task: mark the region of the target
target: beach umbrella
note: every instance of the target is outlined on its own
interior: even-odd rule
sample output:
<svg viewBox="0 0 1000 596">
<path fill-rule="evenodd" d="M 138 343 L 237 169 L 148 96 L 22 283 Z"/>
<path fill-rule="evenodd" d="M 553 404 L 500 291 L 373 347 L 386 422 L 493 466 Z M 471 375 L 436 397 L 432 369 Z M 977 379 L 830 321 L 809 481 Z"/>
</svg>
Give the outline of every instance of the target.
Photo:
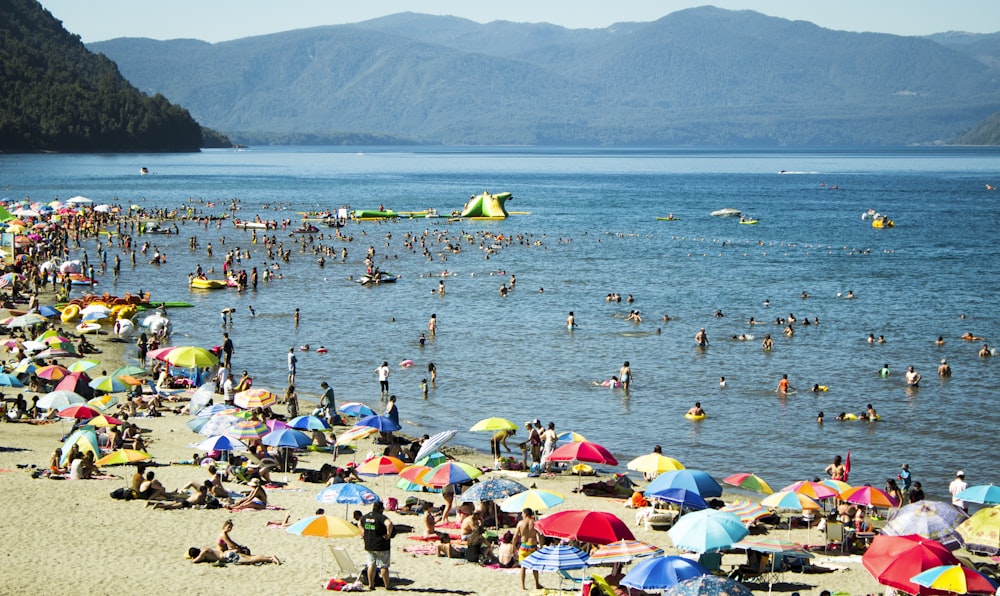
<svg viewBox="0 0 1000 596">
<path fill-rule="evenodd" d="M 406 464 L 398 458 L 382 455 L 371 458 L 362 463 L 356 468 L 356 472 L 360 475 L 372 476 L 391 475 L 397 474 L 406 467 Z"/>
<path fill-rule="evenodd" d="M 551 545 L 540 548 L 519 562 L 521 567 L 535 571 L 562 571 L 574 569 L 582 569 L 588 567 L 588 555 L 581 550 L 575 547 L 567 545 Z M 560 587 L 563 578 L 560 576 Z"/>
<path fill-rule="evenodd" d="M 583 442 L 588 440 L 582 435 L 573 431 L 565 431 L 558 434 L 557 437 L 557 442 Z"/>
<path fill-rule="evenodd" d="M 885 507 L 883 508 L 895 507 L 899 505 L 898 501 L 882 490 L 871 486 L 862 486 L 849 489 L 840 493 L 838 498 L 851 503 L 873 507 Z"/>
<path fill-rule="evenodd" d="M 605 544 L 623 539 L 634 540 L 634 536 L 624 522 L 612 513 L 599 511 L 575 510 L 567 510 L 550 514 L 536 521 L 536 527 L 540 533 L 547 536 L 595 544 Z"/>
<path fill-rule="evenodd" d="M 955 565 L 945 565 L 931 568 L 912 577 L 911 581 L 917 585 L 936 590 L 957 594 L 994 594 L 998 588 L 998 583 L 979 572 L 959 564 Z"/>
<path fill-rule="evenodd" d="M 147 460 L 153 458 L 150 454 L 144 451 L 125 449 L 118 449 L 104 456 L 95 462 L 97 466 L 116 465 L 126 465 Z"/>
<path fill-rule="evenodd" d="M 981 509 L 957 526 L 956 530 L 964 540 L 966 549 L 973 552 L 995 555 L 1000 554 L 1000 505 Z"/>
<path fill-rule="evenodd" d="M 368 426 L 359 427 L 358 425 L 337 436 L 335 444 L 338 445 L 348 445 L 378 432 L 376 429 Z"/>
<path fill-rule="evenodd" d="M 86 314 L 82 316 L 82 321 L 85 322 L 97 321 L 107 319 L 109 315 L 105 313 L 101 312 L 92 312 Z"/>
<path fill-rule="evenodd" d="M 662 473 L 647 486 L 647 492 L 671 488 L 683 488 L 697 493 L 704 498 L 718 497 L 722 495 L 722 488 L 708 473 L 698 470 L 685 469 Z"/>
<path fill-rule="evenodd" d="M 367 416 L 376 415 L 375 411 L 363 403 L 359 402 L 344 402 L 337 408 L 341 412 L 353 417 Z"/>
<path fill-rule="evenodd" d="M 72 373 L 66 376 L 56 384 L 55 390 L 64 390 L 77 393 L 87 399 L 94 397 L 94 391 L 89 385 L 90 379 L 88 375 L 82 371 L 78 373 Z"/>
<path fill-rule="evenodd" d="M 8 327 L 17 328 L 31 327 L 46 322 L 46 319 L 42 316 L 36 313 L 29 313 L 27 314 L 15 317 L 12 321 L 7 324 Z"/>
<path fill-rule="evenodd" d="M 165 357 L 172 351 L 173 351 L 179 348 L 176 346 L 168 346 L 152 350 L 147 352 L 147 357 L 153 359 L 159 360 L 165 362 L 166 362 Z M 150 317 L 147 317 L 147 321 Z M 144 320 L 144 326 L 146 323 Z M 155 316 L 159 315 L 152 315 Z"/>
<path fill-rule="evenodd" d="M 198 417 L 196 416 L 187 422 L 186 424 L 189 429 L 197 433 L 199 433 L 204 426 L 210 421 L 210 418 L 204 417 Z"/>
<path fill-rule="evenodd" d="M 316 500 L 322 503 L 335 504 L 345 504 L 345 518 L 346 520 L 350 505 L 370 505 L 375 502 L 380 501 L 380 497 L 373 491 L 362 485 L 354 483 L 343 482 L 328 486 L 316 495 Z"/>
<path fill-rule="evenodd" d="M 111 376 L 104 376 L 93 379 L 88 385 L 95 390 L 107 393 L 113 393 L 125 391 L 129 388 L 126 385 L 117 379 Z"/>
<path fill-rule="evenodd" d="M 612 454 L 604 447 L 596 443 L 584 441 L 582 442 L 572 442 L 556 448 L 547 458 L 548 461 L 575 461 L 613 465 L 619 464 Z"/>
<path fill-rule="evenodd" d="M 227 435 L 244 441 L 261 439 L 262 437 L 270 432 L 264 421 L 248 419 L 246 420 L 241 420 L 230 426 L 223 432 Z"/>
<path fill-rule="evenodd" d="M 620 580 L 620 585 L 645 591 L 659 591 L 668 589 L 680 582 L 710 573 L 705 567 L 695 561 L 677 556 L 659 556 L 643 560 L 637 564 Z"/>
<path fill-rule="evenodd" d="M 291 419 L 287 424 L 287 427 L 299 430 L 329 430 L 331 427 L 324 419 L 311 415 L 303 415 Z"/>
<path fill-rule="evenodd" d="M 72 405 L 86 404 L 86 400 L 83 396 L 71 391 L 56 390 L 48 393 L 42 396 L 37 403 L 38 407 L 48 410 L 51 409 L 61 410 Z"/>
<path fill-rule="evenodd" d="M 74 362 L 67 367 L 71 372 L 84 372 L 100 365 L 98 361 L 91 359 L 84 358 Z"/>
<path fill-rule="evenodd" d="M 749 588 L 733 579 L 712 575 L 702 575 L 697 577 L 682 581 L 663 592 L 663 596 L 752 596 L 753 592 Z"/>
<path fill-rule="evenodd" d="M 665 456 L 659 453 L 651 453 L 636 458 L 628 462 L 626 467 L 631 470 L 637 471 L 646 474 L 653 474 L 658 475 L 665 472 L 681 470 L 685 467 L 677 460 L 673 458 Z"/>
<path fill-rule="evenodd" d="M 209 418 L 213 417 L 218 414 L 233 414 L 239 411 L 238 408 L 225 404 L 212 404 L 214 405 L 207 406 L 198 411 L 197 415 L 198 417 Z"/>
<path fill-rule="evenodd" d="M 354 426 L 367 426 L 381 432 L 392 432 L 400 430 L 401 426 L 386 416 L 378 415 L 373 415 L 360 419 Z"/>
<path fill-rule="evenodd" d="M 917 535 L 936 540 L 953 550 L 962 546 L 962 537 L 956 530 L 957 526 L 969 518 L 968 514 L 963 510 L 948 503 L 933 501 L 922 500 L 905 506 L 893 511 L 881 532 L 885 535 L 894 536 Z"/>
<path fill-rule="evenodd" d="M 271 392 L 261 388 L 252 388 L 236 393 L 233 397 L 233 403 L 242 408 L 249 409 L 264 408 L 272 406 L 276 403 L 276 396 Z"/>
<path fill-rule="evenodd" d="M 38 367 L 34 374 L 40 378 L 47 380 L 54 381 L 60 380 L 67 375 L 72 373 L 67 368 L 57 365 L 48 365 L 46 366 Z"/>
<path fill-rule="evenodd" d="M 840 492 L 820 482 L 804 481 L 799 481 L 782 489 L 782 492 L 794 492 L 800 494 L 819 500 L 837 497 Z"/>
<path fill-rule="evenodd" d="M 495 417 L 482 419 L 475 424 L 468 430 L 475 432 L 484 431 L 517 430 L 518 427 L 512 422 L 506 419 Z"/>
<path fill-rule="evenodd" d="M 700 553 L 716 551 L 728 548 L 745 537 L 749 533 L 738 516 L 732 513 L 710 509 L 685 514 L 679 518 L 668 533 L 675 546 L 680 549 Z"/>
<path fill-rule="evenodd" d="M 478 468 L 466 463 L 450 461 L 439 465 L 431 469 L 424 475 L 420 477 L 427 485 L 437 487 L 443 487 L 450 484 L 459 484 L 471 481 L 473 479 L 479 477 L 482 473 Z"/>
<path fill-rule="evenodd" d="M 78 195 L 72 197 L 65 202 L 68 204 L 88 204 L 93 202 L 92 200 L 83 196 Z"/>
<path fill-rule="evenodd" d="M 31 358 L 26 358 L 22 360 L 18 363 L 18 365 L 11 371 L 15 374 L 33 373 L 38 367 L 35 363 Z"/>
<path fill-rule="evenodd" d="M 862 564 L 880 584 L 896 588 L 910 594 L 920 594 L 937 593 L 914 583 L 911 578 L 926 570 L 943 565 L 959 564 L 957 560 L 951 552 L 939 542 L 918 536 L 893 536 L 877 535 L 862 557 Z"/>
<path fill-rule="evenodd" d="M 771 515 L 771 511 L 763 507 L 759 503 L 748 501 L 737 501 L 726 505 L 720 510 L 732 513 L 738 516 L 744 525 L 749 525 L 761 518 L 766 517 Z"/>
<path fill-rule="evenodd" d="M 214 398 L 214 383 L 205 383 L 196 389 L 191 395 L 188 408 L 190 413 L 200 415 L 212 401 Z"/>
<path fill-rule="evenodd" d="M 214 451 L 221 451 L 225 452 L 234 451 L 248 451 L 247 446 L 240 440 L 224 435 L 216 435 L 208 438 L 202 441 L 195 446 L 198 450 L 207 452 Z"/>
<path fill-rule="evenodd" d="M 59 410 L 58 415 L 64 418 L 87 419 L 93 418 L 101 415 L 101 412 L 88 405 L 80 404 L 75 404 Z"/>
<path fill-rule="evenodd" d="M 96 433 L 93 428 L 83 427 L 73 432 L 64 442 L 61 451 L 60 465 L 65 465 L 73 445 L 77 445 L 79 449 L 82 453 L 93 452 L 96 458 L 100 453 Z"/>
<path fill-rule="evenodd" d="M 99 428 L 104 427 L 118 426 L 122 424 L 122 421 L 116 418 L 104 414 L 88 419 L 87 424 L 86 425 Z"/>
<path fill-rule="evenodd" d="M 162 359 L 172 365 L 187 368 L 203 368 L 213 366 L 219 362 L 218 357 L 208 350 L 203 348 L 192 346 L 182 346 L 167 352 Z"/>
<path fill-rule="evenodd" d="M 603 564 L 628 563 L 636 558 L 650 556 L 658 556 L 664 553 L 663 549 L 649 543 L 639 540 L 620 540 L 599 546 L 591 552 L 589 562 L 591 566 Z"/>
<path fill-rule="evenodd" d="M 756 492 L 760 492 L 764 494 L 772 494 L 774 491 L 765 480 L 752 473 L 736 473 L 725 478 L 721 481 L 728 485 Z"/>
<path fill-rule="evenodd" d="M 683 488 L 666 488 L 653 491 L 647 490 L 644 495 L 648 498 L 668 502 L 677 505 L 682 509 L 697 510 L 703 510 L 709 507 L 708 503 L 696 492 Z"/>
<path fill-rule="evenodd" d="M 267 433 L 261 440 L 262 443 L 269 446 L 288 448 L 303 448 L 309 446 L 312 442 L 311 438 L 300 431 L 289 428 L 283 428 Z"/>
<path fill-rule="evenodd" d="M 7 373 L 0 373 L 0 386 L 10 387 L 15 388 L 23 388 L 24 384 L 15 376 Z"/>
<path fill-rule="evenodd" d="M 61 315 L 60 311 L 52 306 L 47 305 L 43 305 L 38 308 L 38 314 L 46 318 L 50 319 L 59 317 Z M 4 276 L 0 276 L 0 281 L 8 275 L 10 274 L 5 274 Z"/>
<path fill-rule="evenodd" d="M 122 367 L 121 367 L 112 372 L 110 376 L 117 378 L 123 376 L 137 376 L 146 374 L 147 372 L 144 368 L 132 365 L 127 365 Z"/>
<path fill-rule="evenodd" d="M 112 377 L 125 384 L 131 386 L 138 386 L 143 385 L 145 381 L 136 377 L 129 375 L 123 375 Z"/>
<path fill-rule="evenodd" d="M 528 490 L 524 485 L 509 479 L 501 477 L 494 477 L 476 483 L 462 493 L 461 498 L 461 502 L 492 502 L 499 501 Z"/>
<path fill-rule="evenodd" d="M 400 478 L 410 483 L 424 487 L 429 486 L 423 481 L 424 476 L 433 468 L 425 465 L 412 465 L 404 468 L 398 472 Z"/>
<path fill-rule="evenodd" d="M 304 518 L 286 528 L 288 533 L 304 536 L 314 536 L 326 538 L 347 538 L 359 536 L 362 532 L 356 525 L 342 518 L 325 515 L 318 515 Z"/>
<path fill-rule="evenodd" d="M 70 357 L 75 358 L 80 356 L 77 352 L 76 347 L 68 343 L 58 343 L 60 344 L 55 344 L 44 350 L 34 355 L 33 358 L 38 359 L 53 358 Z"/>
<path fill-rule="evenodd" d="M 819 503 L 814 499 L 805 495 L 789 491 L 781 491 L 769 495 L 760 501 L 761 505 L 769 508 L 792 511 L 815 510 L 821 509 Z"/>
<path fill-rule="evenodd" d="M 204 436 L 214 436 L 227 434 L 228 430 L 241 420 L 232 414 L 220 413 L 206 419 L 208 420 L 195 431 Z"/>
<path fill-rule="evenodd" d="M 421 446 L 414 459 L 415 461 L 420 460 L 433 453 L 439 451 L 440 447 L 452 439 L 457 434 L 458 430 L 447 430 L 438 433 L 421 442 Z"/>
<path fill-rule="evenodd" d="M 521 513 L 525 508 L 529 508 L 535 511 L 540 511 L 545 510 L 565 502 L 565 497 L 558 493 L 541 489 L 531 489 L 515 494 L 507 498 L 500 503 L 500 510 L 507 513 Z"/>
<path fill-rule="evenodd" d="M 414 465 L 426 466 L 430 468 L 437 466 L 448 461 L 448 458 L 440 452 L 435 451 L 435 452 L 420 458 L 414 460 Z"/>
<path fill-rule="evenodd" d="M 1000 504 L 1000 486 L 991 485 L 978 485 L 970 487 L 960 492 L 956 496 L 957 499 L 974 503 L 990 505 L 996 505 Z"/>
</svg>

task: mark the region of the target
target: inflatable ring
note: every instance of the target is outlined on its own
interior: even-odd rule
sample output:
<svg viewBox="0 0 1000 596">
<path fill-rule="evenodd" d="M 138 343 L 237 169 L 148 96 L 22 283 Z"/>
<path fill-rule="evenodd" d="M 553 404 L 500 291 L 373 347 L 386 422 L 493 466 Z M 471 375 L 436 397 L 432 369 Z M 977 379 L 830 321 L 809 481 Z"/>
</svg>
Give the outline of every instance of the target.
<svg viewBox="0 0 1000 596">
<path fill-rule="evenodd" d="M 324 354 L 328 352 L 328 349 L 324 348 L 326 347 L 321 347 L 316 350 L 317 354 L 318 353 Z"/>
<path fill-rule="evenodd" d="M 76 330 L 82 333 L 87 333 L 99 330 L 102 327 L 96 323 L 82 323 L 76 326 Z"/>
<path fill-rule="evenodd" d="M 76 319 L 79 315 L 80 311 L 80 307 L 75 304 L 70 304 L 64 308 L 61 314 L 61 322 L 68 323 Z"/>
<path fill-rule="evenodd" d="M 415 365 L 414 361 L 410 359 L 402 360 L 399 364 L 400 367 L 411 367 Z"/>
<path fill-rule="evenodd" d="M 684 416 L 686 419 L 696 421 L 704 420 L 707 416 L 706 414 L 694 415 L 696 414 L 686 413 Z"/>
<path fill-rule="evenodd" d="M 857 415 L 852 413 L 847 413 L 843 418 L 843 420 L 848 421 L 858 420 L 857 419 Z"/>
</svg>

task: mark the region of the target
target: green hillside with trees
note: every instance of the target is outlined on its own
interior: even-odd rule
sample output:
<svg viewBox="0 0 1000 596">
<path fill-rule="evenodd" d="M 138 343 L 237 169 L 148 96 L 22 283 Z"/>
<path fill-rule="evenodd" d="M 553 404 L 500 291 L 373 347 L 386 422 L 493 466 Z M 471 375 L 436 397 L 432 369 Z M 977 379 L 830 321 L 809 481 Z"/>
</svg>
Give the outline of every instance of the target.
<svg viewBox="0 0 1000 596">
<path fill-rule="evenodd" d="M 184 108 L 171 104 L 164 95 L 145 96 L 126 81 L 110 58 L 90 53 L 77 36 L 66 31 L 59 22 L 35 0 L 0 0 L 0 152 L 81 152 L 198 151 L 202 144 L 203 129 Z M 214 143 L 227 143 L 213 135 Z"/>
</svg>

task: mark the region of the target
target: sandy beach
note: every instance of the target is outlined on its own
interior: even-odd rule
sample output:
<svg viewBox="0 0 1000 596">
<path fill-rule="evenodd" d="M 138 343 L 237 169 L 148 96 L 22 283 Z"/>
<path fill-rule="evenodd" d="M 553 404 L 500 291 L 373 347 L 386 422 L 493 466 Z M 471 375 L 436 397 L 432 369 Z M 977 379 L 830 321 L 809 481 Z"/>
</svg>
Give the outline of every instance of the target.
<svg viewBox="0 0 1000 596">
<path fill-rule="evenodd" d="M 6 498 L 0 501 L 0 513 L 9 526 L 0 536 L 6 571 L 0 585 L 2 593 L 35 593 L 43 586 L 55 593 L 115 594 L 125 592 L 211 594 L 223 589 L 252 594 L 293 593 L 319 593 L 326 580 L 338 574 L 328 546 L 344 546 L 355 562 L 365 561 L 361 538 L 331 540 L 298 536 L 267 526 L 267 521 L 289 518 L 293 521 L 312 514 L 318 506 L 315 497 L 323 485 L 299 481 L 297 474 L 287 474 L 288 487 L 269 490 L 269 502 L 281 510 L 230 512 L 225 509 L 164 511 L 145 508 L 143 501 L 119 501 L 108 495 L 134 473 L 134 468 L 117 466 L 103 469 L 114 478 L 76 481 L 31 478 L 33 468 L 44 468 L 52 451 L 71 425 L 66 421 L 47 424 L 5 423 L 0 426 L 0 472 Z M 389 516 L 396 525 L 416 527 L 413 533 L 400 533 L 392 542 L 392 569 L 399 574 L 394 588 L 413 593 L 502 595 L 521 593 L 516 570 L 491 569 L 435 556 L 405 552 L 428 543 L 407 538 L 420 534 L 421 517 L 390 512 Z M 173 463 L 191 459 L 191 445 L 200 438 L 185 426 L 188 417 L 169 413 L 159 418 L 136 418 L 140 427 L 149 430 L 149 449 L 158 465 L 153 470 L 169 491 L 207 477 L 202 467 Z M 782 574 L 773 591 L 816 595 L 823 589 L 851 594 L 879 593 L 880 587 L 860 565 L 860 556 L 826 556 L 820 551 L 813 563 L 832 570 L 823 574 Z M 567 501 L 553 510 L 584 509 L 612 511 L 624 520 L 637 537 L 677 554 L 666 532 L 644 529 L 622 500 L 584 496 L 573 492 L 578 480 L 567 473 L 551 478 L 524 478 L 524 472 L 497 471 L 483 476 L 506 474 L 523 483 L 563 493 Z M 184 556 L 189 547 L 212 545 L 226 519 L 234 520 L 233 538 L 259 555 L 278 555 L 282 565 L 216 567 L 206 564 L 194 564 Z M 402 503 L 409 494 L 395 487 L 395 477 L 365 478 L 365 483 L 384 498 L 395 497 Z M 299 466 L 316 469 L 332 458 L 329 453 L 311 452 L 303 455 Z M 98 340 L 103 365 L 120 357 L 121 345 Z M 492 463 L 486 455 L 462 452 L 461 460 L 483 466 Z M 549 594 L 560 585 L 556 573 L 542 573 L 541 581 Z M 742 554 L 726 554 L 723 569 L 746 560 Z M 358 444 L 359 459 L 376 446 L 367 440 Z M 807 537 L 804 530 L 792 530 L 791 539 L 805 544 Z M 329 515 L 345 515 L 343 506 L 327 506 Z M 758 593 L 767 593 L 767 584 L 750 586 Z M 813 545 L 822 542 L 815 530 L 810 535 Z M 440 495 L 428 495 L 435 505 L 443 503 Z M 229 483 L 228 489 L 245 491 L 247 487 Z M 786 537 L 786 530 L 772 530 L 772 534 Z M 351 459 L 352 455 L 340 455 L 340 464 Z"/>
</svg>

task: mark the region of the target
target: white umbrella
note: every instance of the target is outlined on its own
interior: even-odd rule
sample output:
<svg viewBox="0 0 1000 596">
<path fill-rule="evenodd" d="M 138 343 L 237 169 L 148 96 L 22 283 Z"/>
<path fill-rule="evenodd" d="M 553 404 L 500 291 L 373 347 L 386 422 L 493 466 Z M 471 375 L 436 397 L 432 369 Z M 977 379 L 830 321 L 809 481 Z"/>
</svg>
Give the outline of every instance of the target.
<svg viewBox="0 0 1000 596">
<path fill-rule="evenodd" d="M 421 447 L 413 461 L 416 461 L 438 450 L 443 445 L 453 438 L 457 434 L 458 430 L 447 430 L 436 434 L 421 443 Z"/>
<path fill-rule="evenodd" d="M 78 195 L 68 199 L 67 203 L 73 204 L 77 204 L 94 203 L 91 199 Z"/>
<path fill-rule="evenodd" d="M 82 396 L 75 392 L 63 390 L 57 390 L 48 393 L 41 397 L 37 403 L 38 407 L 46 410 L 53 409 L 59 410 L 75 404 L 84 404 L 87 400 Z"/>
</svg>

